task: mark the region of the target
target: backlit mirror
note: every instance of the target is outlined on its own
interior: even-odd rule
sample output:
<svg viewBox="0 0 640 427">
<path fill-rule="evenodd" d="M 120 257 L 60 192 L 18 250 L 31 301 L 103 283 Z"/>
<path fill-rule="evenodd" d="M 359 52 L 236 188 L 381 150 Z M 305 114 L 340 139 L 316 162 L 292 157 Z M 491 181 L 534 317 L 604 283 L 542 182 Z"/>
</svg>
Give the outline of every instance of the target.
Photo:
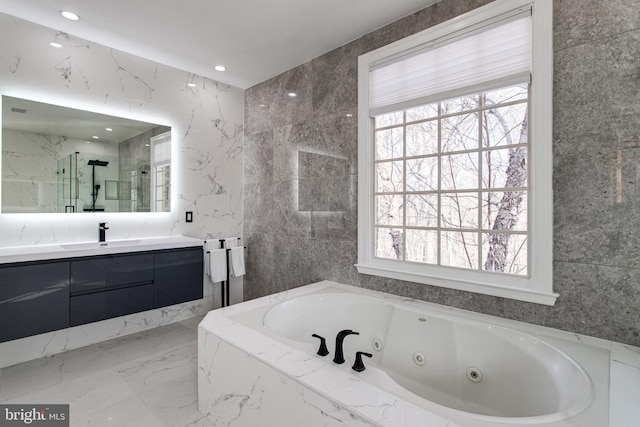
<svg viewBox="0 0 640 427">
<path fill-rule="evenodd" d="M 2 164 L 1 213 L 144 212 L 170 212 L 171 162 L 171 128 L 163 125 L 138 121 L 2 95 Z"/>
</svg>

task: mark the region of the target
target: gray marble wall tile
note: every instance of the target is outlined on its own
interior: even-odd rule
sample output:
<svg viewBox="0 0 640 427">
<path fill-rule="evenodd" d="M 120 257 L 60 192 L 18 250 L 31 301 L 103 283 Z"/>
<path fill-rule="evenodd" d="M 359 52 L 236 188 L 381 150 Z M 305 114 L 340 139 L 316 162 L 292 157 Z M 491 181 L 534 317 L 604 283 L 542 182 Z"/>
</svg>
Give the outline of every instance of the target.
<svg viewBox="0 0 640 427">
<path fill-rule="evenodd" d="M 556 49 L 562 49 L 573 46 L 640 28 L 640 8 L 626 0 L 610 0 L 606 1 L 594 0 L 554 0 L 554 11 L 555 43 Z"/>
<path fill-rule="evenodd" d="M 245 125 L 247 133 L 252 134 L 283 126 L 300 121 L 312 116 L 313 111 L 311 102 L 312 98 L 311 85 L 308 80 L 310 64 L 308 63 L 284 73 L 258 85 L 262 89 L 258 91 L 252 91 L 245 96 Z M 295 93 L 296 97 L 291 97 L 288 93 Z"/>
<path fill-rule="evenodd" d="M 257 298 L 271 293 L 269 289 L 273 286 L 274 271 L 273 234 L 265 234 L 245 229 L 245 241 L 247 248 L 245 255 L 246 265 L 246 272 L 244 284 L 244 299 L 250 299 Z"/>
<path fill-rule="evenodd" d="M 620 178 L 624 178 L 627 173 L 633 173 L 635 179 L 638 156 L 634 157 L 636 161 L 632 166 L 623 161 L 618 169 L 615 154 L 596 150 L 591 154 L 556 155 L 554 161 L 554 245 L 554 256 L 556 260 L 586 263 L 592 263 L 640 268 L 640 252 L 636 251 L 640 243 L 640 234 L 638 230 L 640 215 L 640 202 L 636 188 L 629 188 L 629 177 L 625 182 L 617 180 L 617 171 L 621 172 Z"/>
<path fill-rule="evenodd" d="M 262 133 L 253 134 L 245 133 L 244 170 L 244 181 L 245 185 L 258 183 L 273 180 L 274 166 L 274 146 L 273 129 Z"/>
<path fill-rule="evenodd" d="M 253 183 L 245 188 L 245 229 L 248 241 L 255 242 L 256 250 L 248 257 L 247 296 L 252 298 L 326 279 L 523 321 L 640 345 L 640 305 L 638 288 L 640 269 L 640 144 L 640 11 L 635 0 L 594 1 L 554 0 L 554 167 L 554 289 L 561 295 L 553 307 L 358 274 L 354 266 L 357 256 L 357 113 L 357 56 L 491 2 L 487 0 L 445 0 L 418 12 L 245 91 L 245 119 L 247 143 L 262 147 L 247 157 L 252 164 L 245 172 L 245 178 Z M 352 209 L 339 213 L 312 213 L 305 221 L 293 220 L 302 214 L 292 208 L 288 193 L 300 170 L 293 160 L 301 150 L 347 158 L 353 182 L 349 189 Z M 295 88 L 303 96 L 288 100 L 284 91 Z M 283 215 L 281 205 L 289 206 Z"/>
<path fill-rule="evenodd" d="M 640 55 L 640 29 L 628 32 L 565 49 L 556 50 L 554 56 L 554 125 L 555 155 L 560 154 L 615 149 L 634 141 L 638 141 L 640 121 L 640 73 L 637 59 Z M 599 138 L 598 144 L 593 144 L 593 138 Z"/>
<path fill-rule="evenodd" d="M 298 155 L 298 207 L 300 211 L 323 212 L 345 212 L 351 210 L 350 201 L 350 167 L 348 159 L 299 150 Z"/>
<path fill-rule="evenodd" d="M 638 315 L 638 307 L 640 307 L 640 270 L 633 268 L 613 267 L 602 265 L 597 265 L 597 288 L 593 292 L 590 299 L 592 306 L 600 309 L 590 311 L 588 321 L 593 331 L 592 335 L 613 337 L 612 340 L 621 342 L 636 343 L 640 342 L 640 319 Z"/>
</svg>

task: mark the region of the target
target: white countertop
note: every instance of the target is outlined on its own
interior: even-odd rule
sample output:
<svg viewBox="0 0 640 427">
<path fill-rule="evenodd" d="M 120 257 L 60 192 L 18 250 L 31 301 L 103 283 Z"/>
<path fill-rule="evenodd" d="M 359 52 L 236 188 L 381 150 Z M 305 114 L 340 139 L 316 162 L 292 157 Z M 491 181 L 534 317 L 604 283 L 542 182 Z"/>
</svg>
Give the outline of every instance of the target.
<svg viewBox="0 0 640 427">
<path fill-rule="evenodd" d="M 4 264 L 31 261 L 70 258 L 99 255 L 169 249 L 203 246 L 204 240 L 183 236 L 163 236 L 134 239 L 113 240 L 101 243 L 97 242 L 71 242 L 55 244 L 8 247 L 0 247 L 0 264 Z"/>
</svg>

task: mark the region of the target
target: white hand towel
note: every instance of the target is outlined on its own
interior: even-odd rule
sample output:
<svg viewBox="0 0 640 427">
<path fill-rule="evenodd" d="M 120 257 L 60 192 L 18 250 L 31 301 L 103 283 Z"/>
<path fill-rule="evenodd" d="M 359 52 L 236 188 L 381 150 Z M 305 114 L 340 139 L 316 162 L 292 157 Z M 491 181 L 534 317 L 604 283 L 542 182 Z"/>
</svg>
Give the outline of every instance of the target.
<svg viewBox="0 0 640 427">
<path fill-rule="evenodd" d="M 244 247 L 232 247 L 230 250 L 230 262 L 231 270 L 230 270 L 232 277 L 238 277 L 245 274 Z"/>
<path fill-rule="evenodd" d="M 239 239 L 236 237 L 232 237 L 228 238 L 225 238 L 224 243 L 224 247 L 228 249 L 239 246 L 238 245 Z"/>
<path fill-rule="evenodd" d="M 204 262 L 203 261 L 204 273 L 205 275 L 210 276 L 210 255 L 206 249 L 206 241 L 205 243 Z"/>
<path fill-rule="evenodd" d="M 227 279 L 227 268 L 226 249 L 214 249 L 210 250 L 209 257 L 209 265 L 208 274 L 211 278 L 211 282 L 215 283 L 223 281 Z"/>
</svg>

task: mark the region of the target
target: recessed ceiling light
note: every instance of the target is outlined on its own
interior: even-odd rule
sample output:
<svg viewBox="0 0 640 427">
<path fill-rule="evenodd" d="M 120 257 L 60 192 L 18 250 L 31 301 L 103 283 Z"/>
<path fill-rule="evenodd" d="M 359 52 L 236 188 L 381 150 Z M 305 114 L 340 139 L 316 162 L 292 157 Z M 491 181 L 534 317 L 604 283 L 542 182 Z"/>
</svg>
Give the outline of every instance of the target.
<svg viewBox="0 0 640 427">
<path fill-rule="evenodd" d="M 150 147 L 150 144 L 145 144 L 145 147 Z"/>
<path fill-rule="evenodd" d="M 106 128 L 104 129 L 108 132 L 110 132 L 114 129 L 110 128 Z"/>
<path fill-rule="evenodd" d="M 352 117 L 354 116 L 350 113 L 348 113 L 347 112 L 346 117 Z"/>
<path fill-rule="evenodd" d="M 188 83 L 187 85 L 190 87 L 196 87 L 196 84 L 194 83 Z"/>
<path fill-rule="evenodd" d="M 298 95 L 294 92 L 289 92 L 288 95 L 290 97 L 295 97 Z"/>
<path fill-rule="evenodd" d="M 91 137 L 94 139 L 99 139 L 99 137 L 95 135 Z"/>
<path fill-rule="evenodd" d="M 51 42 L 50 45 L 51 46 L 55 48 L 62 48 L 62 45 L 59 43 L 55 42 Z"/>
<path fill-rule="evenodd" d="M 213 68 L 217 71 L 220 71 L 221 72 L 226 70 L 226 67 L 222 65 L 218 65 Z"/>
<path fill-rule="evenodd" d="M 259 107 L 264 108 L 267 106 L 264 104 L 259 104 Z"/>
<path fill-rule="evenodd" d="M 90 141 L 85 141 L 85 143 L 89 144 L 92 142 Z"/>
<path fill-rule="evenodd" d="M 76 21 L 80 20 L 80 16 L 72 12 L 63 10 L 59 12 L 63 17 L 69 20 Z"/>
</svg>

